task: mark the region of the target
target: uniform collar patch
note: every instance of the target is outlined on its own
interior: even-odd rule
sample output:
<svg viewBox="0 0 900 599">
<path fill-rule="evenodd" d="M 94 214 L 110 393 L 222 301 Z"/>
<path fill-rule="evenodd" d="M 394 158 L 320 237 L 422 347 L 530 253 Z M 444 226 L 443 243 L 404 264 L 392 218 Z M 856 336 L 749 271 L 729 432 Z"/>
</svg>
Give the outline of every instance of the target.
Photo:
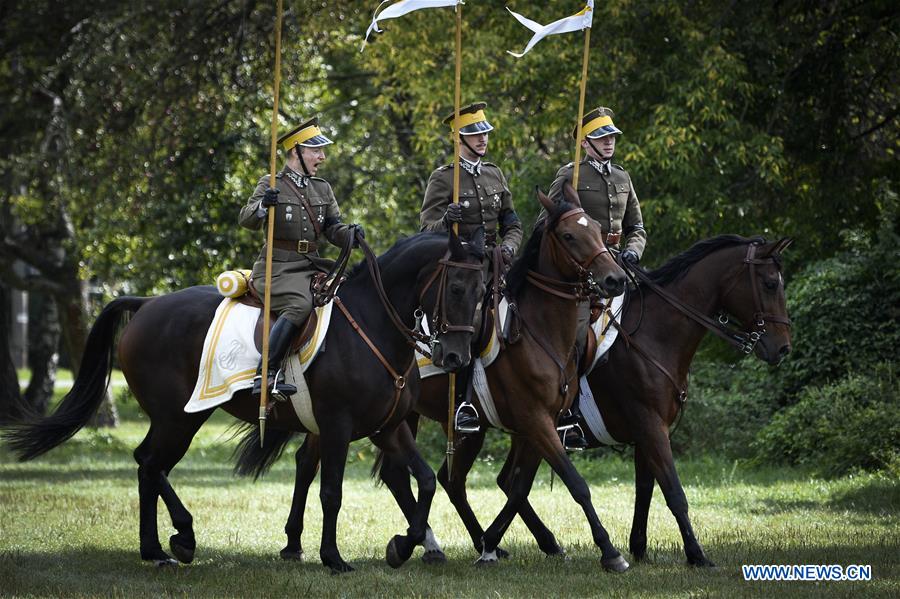
<svg viewBox="0 0 900 599">
<path fill-rule="evenodd" d="M 308 184 L 309 177 L 307 177 L 296 172 L 289 168 L 285 168 L 285 173 L 292 182 L 299 188 L 305 188 Z"/>
<path fill-rule="evenodd" d="M 460 157 L 460 164 L 462 168 L 466 170 L 469 174 L 476 177 L 481 174 L 482 164 L 481 159 L 476 162 L 471 162 L 461 156 Z"/>
</svg>

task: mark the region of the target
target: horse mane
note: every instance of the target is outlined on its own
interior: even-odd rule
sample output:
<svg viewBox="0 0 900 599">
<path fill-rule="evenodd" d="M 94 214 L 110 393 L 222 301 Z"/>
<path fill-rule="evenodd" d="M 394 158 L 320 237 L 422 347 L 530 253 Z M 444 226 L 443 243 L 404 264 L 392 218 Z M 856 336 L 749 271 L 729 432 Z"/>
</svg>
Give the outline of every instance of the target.
<svg viewBox="0 0 900 599">
<path fill-rule="evenodd" d="M 536 222 L 532 233 L 526 244 L 521 256 L 514 262 L 506 276 L 506 284 L 508 295 L 513 298 L 517 298 L 525 284 L 528 271 L 536 267 L 540 250 L 540 245 L 545 232 L 555 227 L 561 215 L 576 207 L 567 201 L 562 200 L 555 203 L 554 208 L 548 213 L 547 218 L 540 219 Z"/>
<path fill-rule="evenodd" d="M 753 243 L 765 243 L 765 239 L 759 236 L 748 238 L 731 234 L 725 234 L 697 242 L 687 250 L 673 257 L 660 267 L 654 270 L 646 272 L 652 281 L 658 285 L 664 286 L 675 282 L 682 278 L 695 264 L 712 253 L 726 248 Z"/>
<path fill-rule="evenodd" d="M 448 233 L 432 232 L 422 232 L 410 236 L 402 237 L 385 253 L 377 257 L 377 262 L 380 269 L 384 269 L 401 255 L 405 253 L 408 248 L 414 248 L 436 242 L 443 242 L 446 247 L 448 237 Z M 362 274 L 368 276 L 367 260 L 362 259 L 354 266 L 347 276 L 347 282 L 351 282 Z M 464 242 L 464 246 L 471 255 L 483 260 L 485 254 L 483 248 Z"/>
</svg>

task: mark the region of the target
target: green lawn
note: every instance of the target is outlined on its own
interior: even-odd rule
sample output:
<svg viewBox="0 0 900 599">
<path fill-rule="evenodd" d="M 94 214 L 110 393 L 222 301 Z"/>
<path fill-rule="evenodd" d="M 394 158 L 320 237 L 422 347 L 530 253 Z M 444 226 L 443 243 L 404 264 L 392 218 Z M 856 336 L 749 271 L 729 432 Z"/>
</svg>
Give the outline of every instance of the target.
<svg viewBox="0 0 900 599">
<path fill-rule="evenodd" d="M 476 569 L 471 565 L 476 555 L 442 490 L 438 492 L 431 520 L 450 560 L 445 566 L 425 566 L 416 558 L 396 572 L 384 564 L 384 549 L 389 538 L 406 527 L 387 489 L 375 486 L 368 476 L 371 456 L 366 443 L 357 444 L 351 457 L 339 526 L 339 544 L 345 558 L 358 568 L 352 575 L 332 576 L 317 561 L 321 518 L 316 485 L 310 500 L 304 541 L 307 563 L 284 563 L 278 556 L 291 496 L 294 461 L 285 455 L 269 476 L 257 483 L 231 476 L 229 418 L 218 414 L 206 425 L 170 479 L 193 515 L 198 544 L 197 557 L 192 565 L 160 570 L 142 563 L 138 557 L 136 468 L 130 452 L 143 436 L 147 425 L 131 402 L 119 407 L 125 422 L 115 431 L 84 431 L 46 457 L 23 465 L 0 449 L 0 595 L 7 596 L 443 596 L 513 597 L 520 596 L 710 596 L 831 595 L 900 596 L 900 484 L 886 475 L 869 474 L 833 480 L 816 479 L 797 469 L 750 469 L 717 459 L 683 461 L 680 466 L 697 534 L 718 569 L 702 570 L 686 567 L 677 528 L 657 489 L 650 517 L 649 560 L 623 575 L 604 574 L 583 516 L 557 479 L 552 491 L 548 472 L 542 469 L 531 499 L 569 553 L 568 561 L 543 557 L 522 523 L 516 520 L 503 543 L 513 556 L 494 568 Z M 632 465 L 614 454 L 599 460 L 579 460 L 579 467 L 591 483 L 594 502 L 615 543 L 626 554 L 633 501 Z M 874 579 L 869 582 L 744 582 L 740 564 L 871 564 Z M 470 480 L 470 498 L 484 524 L 500 509 L 503 496 L 492 483 L 500 464 L 479 463 Z M 160 529 L 164 547 L 171 531 L 160 501 Z"/>
</svg>

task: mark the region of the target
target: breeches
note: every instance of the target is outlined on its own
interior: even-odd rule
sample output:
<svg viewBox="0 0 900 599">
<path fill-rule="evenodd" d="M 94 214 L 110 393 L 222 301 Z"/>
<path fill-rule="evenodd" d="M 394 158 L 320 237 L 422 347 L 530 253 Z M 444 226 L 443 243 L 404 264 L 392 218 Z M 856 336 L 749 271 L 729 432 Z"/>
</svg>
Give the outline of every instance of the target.
<svg viewBox="0 0 900 599">
<path fill-rule="evenodd" d="M 311 288 L 311 281 L 317 271 L 314 269 L 294 271 L 282 268 L 277 271 L 273 270 L 271 292 L 271 310 L 280 316 L 285 318 L 298 327 L 302 326 L 312 310 L 313 302 Z M 255 265 L 252 280 L 254 287 L 261 297 L 264 297 L 266 283 L 264 266 L 258 274 Z"/>
</svg>

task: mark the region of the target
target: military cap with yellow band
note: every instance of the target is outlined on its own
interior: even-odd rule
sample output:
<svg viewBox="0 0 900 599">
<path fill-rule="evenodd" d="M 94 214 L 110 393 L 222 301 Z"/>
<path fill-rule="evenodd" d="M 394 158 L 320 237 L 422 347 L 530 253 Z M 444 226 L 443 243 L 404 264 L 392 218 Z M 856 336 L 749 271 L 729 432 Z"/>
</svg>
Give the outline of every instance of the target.
<svg viewBox="0 0 900 599">
<path fill-rule="evenodd" d="M 584 115 L 582 122 L 582 136 L 589 139 L 598 139 L 610 135 L 623 133 L 614 124 L 612 119 L 614 115 L 611 109 L 604 107 L 599 107 Z M 573 137 L 577 137 L 577 127 L 573 132 Z"/>
<path fill-rule="evenodd" d="M 304 147 L 315 148 L 325 146 L 333 143 L 333 141 L 323 135 L 319 127 L 317 116 L 309 120 L 283 135 L 278 139 L 278 143 L 286 150 L 292 150 L 297 144 Z"/>
<path fill-rule="evenodd" d="M 460 109 L 458 122 L 454 122 L 455 113 L 451 113 L 442 122 L 451 126 L 451 132 L 458 130 L 461 136 L 486 133 L 493 130 L 493 126 L 488 121 L 485 115 L 484 110 L 486 103 L 482 102 L 477 102 L 461 108 Z"/>
</svg>

